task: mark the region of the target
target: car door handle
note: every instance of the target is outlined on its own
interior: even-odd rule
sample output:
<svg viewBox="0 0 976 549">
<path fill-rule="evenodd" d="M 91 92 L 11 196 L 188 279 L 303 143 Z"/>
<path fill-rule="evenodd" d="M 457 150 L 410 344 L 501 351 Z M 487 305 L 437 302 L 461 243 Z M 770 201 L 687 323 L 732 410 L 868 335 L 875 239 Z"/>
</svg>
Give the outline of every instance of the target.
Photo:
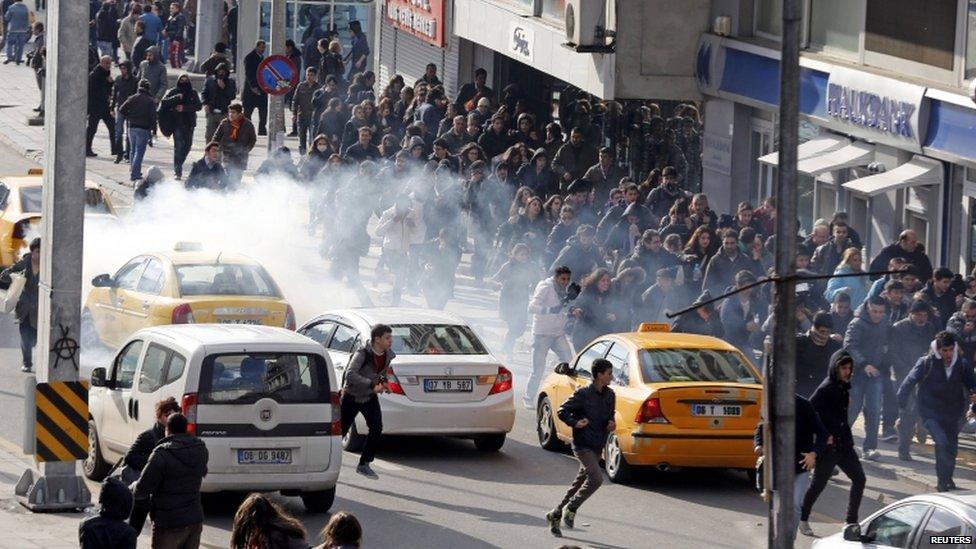
<svg viewBox="0 0 976 549">
<path fill-rule="evenodd" d="M 138 421 L 139 411 L 139 403 L 137 400 L 133 402 L 133 413 L 132 415 L 134 420 Z"/>
<path fill-rule="evenodd" d="M 133 406 L 134 400 L 130 398 L 127 405 L 127 412 L 129 417 L 132 418 L 133 416 Z"/>
<path fill-rule="evenodd" d="M 143 310 L 147 310 L 150 308 L 151 304 L 149 301 L 145 301 L 142 305 Z"/>
</svg>

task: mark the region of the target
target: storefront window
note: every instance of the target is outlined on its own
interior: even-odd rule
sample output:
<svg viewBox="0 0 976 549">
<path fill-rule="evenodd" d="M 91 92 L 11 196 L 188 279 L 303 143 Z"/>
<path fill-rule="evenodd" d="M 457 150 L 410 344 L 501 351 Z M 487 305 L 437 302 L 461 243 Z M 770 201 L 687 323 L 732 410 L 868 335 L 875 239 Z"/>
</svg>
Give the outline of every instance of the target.
<svg viewBox="0 0 976 549">
<path fill-rule="evenodd" d="M 860 34 L 864 26 L 866 0 L 812 0 L 811 11 L 811 18 L 810 41 L 813 47 L 831 52 L 858 54 Z"/>
<path fill-rule="evenodd" d="M 968 80 L 976 77 L 976 0 L 969 0 L 967 12 L 967 38 L 965 77 Z"/>
<path fill-rule="evenodd" d="M 555 19 L 563 23 L 565 16 L 564 12 L 565 8 L 566 0 L 543 0 L 543 6 L 542 13 L 544 17 Z"/>
<path fill-rule="evenodd" d="M 871 51 L 948 70 L 953 70 L 957 8 L 957 0 L 930 0 L 923 2 L 916 0 L 867 0 L 865 31 L 865 50 Z"/>
<path fill-rule="evenodd" d="M 782 33 L 782 0 L 757 0 L 755 17 L 756 23 L 756 30 L 761 33 L 772 35 L 779 37 Z"/>
</svg>

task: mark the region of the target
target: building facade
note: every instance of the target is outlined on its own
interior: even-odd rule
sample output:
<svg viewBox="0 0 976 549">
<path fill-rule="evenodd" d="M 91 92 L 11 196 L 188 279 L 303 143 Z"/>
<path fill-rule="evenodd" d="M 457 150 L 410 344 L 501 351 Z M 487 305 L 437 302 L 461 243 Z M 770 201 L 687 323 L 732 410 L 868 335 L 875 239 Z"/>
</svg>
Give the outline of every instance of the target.
<svg viewBox="0 0 976 549">
<path fill-rule="evenodd" d="M 897 238 L 902 229 L 915 229 L 934 263 L 968 273 L 976 264 L 976 104 L 970 91 L 976 71 L 976 3 L 969 0 L 804 0 L 800 87 L 801 143 L 799 150 L 799 219 L 807 232 L 815 220 L 846 210 L 855 229 L 863 236 L 868 258 Z M 776 172 L 781 2 L 774 0 L 714 0 L 710 18 L 723 34 L 705 33 L 699 43 L 695 62 L 698 86 L 704 97 L 703 187 L 717 207 L 729 211 L 740 201 L 757 201 L 773 193 Z"/>
</svg>

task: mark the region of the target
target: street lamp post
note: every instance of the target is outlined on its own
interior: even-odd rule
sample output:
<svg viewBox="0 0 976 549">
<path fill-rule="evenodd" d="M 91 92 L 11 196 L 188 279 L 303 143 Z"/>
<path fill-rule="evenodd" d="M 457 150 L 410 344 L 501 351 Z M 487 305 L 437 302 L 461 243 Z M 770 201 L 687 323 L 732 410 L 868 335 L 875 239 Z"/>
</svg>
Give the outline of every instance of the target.
<svg viewBox="0 0 976 549">
<path fill-rule="evenodd" d="M 797 157 L 799 110 L 799 56 L 801 9 L 801 0 L 783 0 L 783 21 L 780 89 L 779 140 L 779 166 L 776 190 L 776 252 L 775 263 L 777 279 L 775 287 L 773 346 L 772 358 L 764 378 L 768 427 L 764 447 L 770 450 L 773 486 L 770 512 L 769 547 L 777 549 L 792 548 L 796 529 L 794 514 L 795 442 L 795 360 L 796 350 L 795 281 L 792 277 L 797 246 L 795 237 L 797 213 Z"/>
<path fill-rule="evenodd" d="M 272 152 L 284 143 L 285 125 L 285 108 L 283 95 L 268 95 L 269 122 L 268 135 L 268 152 Z M 285 54 L 285 48 L 287 21 L 287 5 L 286 0 L 272 0 L 271 9 L 271 19 L 269 55 Z"/>
</svg>

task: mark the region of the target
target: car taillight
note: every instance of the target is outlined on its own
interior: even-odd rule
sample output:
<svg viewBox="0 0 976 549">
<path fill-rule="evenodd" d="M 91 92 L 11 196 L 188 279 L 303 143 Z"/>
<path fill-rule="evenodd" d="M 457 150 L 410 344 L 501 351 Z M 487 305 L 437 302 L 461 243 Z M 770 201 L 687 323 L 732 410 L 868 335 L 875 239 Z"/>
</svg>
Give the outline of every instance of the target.
<svg viewBox="0 0 976 549">
<path fill-rule="evenodd" d="M 341 400 L 339 392 L 331 392 L 330 396 L 332 416 L 331 419 L 331 436 L 342 436 L 341 413 Z"/>
<path fill-rule="evenodd" d="M 181 400 L 181 412 L 187 419 L 188 424 L 187 428 L 187 432 L 191 434 L 196 434 L 198 396 L 196 393 L 190 393 L 188 394 L 184 394 Z"/>
<path fill-rule="evenodd" d="M 286 310 L 284 326 L 287 329 L 292 331 L 296 330 L 297 325 L 296 320 L 295 313 L 292 307 L 288 305 Z"/>
<path fill-rule="evenodd" d="M 635 419 L 636 423 L 654 423 L 663 424 L 670 423 L 663 413 L 659 398 L 647 398 L 639 410 Z"/>
<path fill-rule="evenodd" d="M 386 376 L 387 378 L 387 383 L 390 393 L 395 394 L 401 395 L 405 395 L 405 394 L 399 380 L 396 376 L 392 367 L 388 367 Z"/>
<path fill-rule="evenodd" d="M 513 384 L 512 386 L 513 380 L 511 372 L 504 367 L 500 366 L 494 383 L 489 391 L 489 395 L 496 394 L 512 390 Z"/>
<path fill-rule="evenodd" d="M 171 321 L 172 324 L 191 324 L 195 322 L 193 314 L 189 304 L 185 303 L 177 306 L 173 309 Z"/>
</svg>

